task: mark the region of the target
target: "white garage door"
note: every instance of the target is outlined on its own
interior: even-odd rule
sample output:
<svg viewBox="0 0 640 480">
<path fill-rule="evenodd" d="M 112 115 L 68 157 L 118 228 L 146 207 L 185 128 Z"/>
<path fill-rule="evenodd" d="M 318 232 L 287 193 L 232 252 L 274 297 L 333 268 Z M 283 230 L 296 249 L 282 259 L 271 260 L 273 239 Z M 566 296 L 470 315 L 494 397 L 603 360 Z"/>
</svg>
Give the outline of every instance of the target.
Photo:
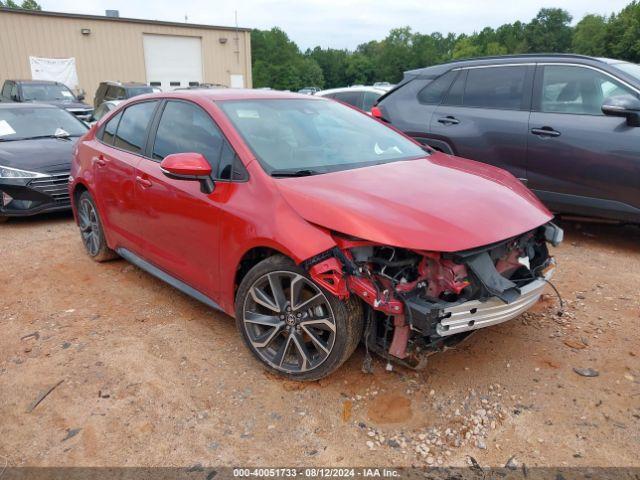
<svg viewBox="0 0 640 480">
<path fill-rule="evenodd" d="M 145 34 L 143 38 L 145 62 L 147 81 L 150 85 L 161 87 L 163 91 L 169 91 L 179 87 L 186 87 L 197 83 L 201 83 L 203 79 L 201 38 L 165 35 L 153 35 Z"/>
</svg>

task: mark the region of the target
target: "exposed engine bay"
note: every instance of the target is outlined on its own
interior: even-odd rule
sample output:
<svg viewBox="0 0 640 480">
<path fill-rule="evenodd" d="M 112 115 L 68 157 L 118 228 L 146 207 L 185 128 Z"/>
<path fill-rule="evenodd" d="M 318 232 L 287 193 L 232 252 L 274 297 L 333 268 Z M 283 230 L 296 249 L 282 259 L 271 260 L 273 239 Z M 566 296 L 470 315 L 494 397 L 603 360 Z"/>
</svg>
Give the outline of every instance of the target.
<svg viewBox="0 0 640 480">
<path fill-rule="evenodd" d="M 388 360 L 394 360 L 412 368 L 424 367 L 428 355 L 458 343 L 475 330 L 512 319 L 528 309 L 537 301 L 556 264 L 548 252 L 547 243 L 557 245 L 562 241 L 563 231 L 551 222 L 524 234 L 484 247 L 453 253 L 418 251 L 381 245 L 335 233 L 336 247 L 303 263 L 315 282 L 342 300 L 356 294 L 366 306 L 365 346 Z"/>
</svg>

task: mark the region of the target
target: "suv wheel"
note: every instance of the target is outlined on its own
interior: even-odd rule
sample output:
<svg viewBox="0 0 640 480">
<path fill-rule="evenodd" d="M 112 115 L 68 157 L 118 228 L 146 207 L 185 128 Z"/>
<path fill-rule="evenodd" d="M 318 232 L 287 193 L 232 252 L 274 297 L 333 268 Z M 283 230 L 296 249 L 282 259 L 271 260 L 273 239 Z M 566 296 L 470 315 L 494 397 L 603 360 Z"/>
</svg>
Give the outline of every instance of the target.
<svg viewBox="0 0 640 480">
<path fill-rule="evenodd" d="M 116 258 L 117 254 L 107 246 L 106 240 L 104 234 L 103 229 L 97 209 L 91 195 L 85 191 L 80 196 L 77 207 L 79 224 L 81 236 L 84 245 L 87 252 L 92 259 L 98 262 L 102 262 Z"/>
<path fill-rule="evenodd" d="M 339 300 L 315 284 L 305 271 L 284 256 L 276 255 L 262 261 L 250 270 L 240 284 L 236 298 L 236 324 L 245 342 L 254 355 L 271 371 L 293 380 L 317 380 L 330 374 L 349 358 L 355 349 L 362 335 L 363 325 L 363 315 L 359 301 L 352 298 L 346 301 Z"/>
</svg>

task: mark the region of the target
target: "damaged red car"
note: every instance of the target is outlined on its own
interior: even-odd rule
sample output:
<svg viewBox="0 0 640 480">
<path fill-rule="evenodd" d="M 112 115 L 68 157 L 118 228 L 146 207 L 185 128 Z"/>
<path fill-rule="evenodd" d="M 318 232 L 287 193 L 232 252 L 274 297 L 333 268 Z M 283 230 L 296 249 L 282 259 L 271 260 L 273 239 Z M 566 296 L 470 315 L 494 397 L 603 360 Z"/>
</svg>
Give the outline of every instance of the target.
<svg viewBox="0 0 640 480">
<path fill-rule="evenodd" d="M 331 100 L 287 93 L 244 90 L 196 90 L 138 97 L 120 105 L 86 134 L 75 147 L 70 188 L 74 212 L 87 253 L 98 262 L 119 256 L 193 297 L 236 318 L 237 327 L 249 350 L 270 370 L 296 380 L 314 380 L 330 374 L 348 358 L 360 342 L 376 354 L 414 368 L 424 366 L 427 356 L 457 342 L 473 331 L 514 318 L 535 304 L 555 266 L 546 246 L 562 241 L 562 230 L 553 224 L 550 212 L 512 175 L 495 167 L 427 150 L 402 134 L 360 112 Z"/>
</svg>

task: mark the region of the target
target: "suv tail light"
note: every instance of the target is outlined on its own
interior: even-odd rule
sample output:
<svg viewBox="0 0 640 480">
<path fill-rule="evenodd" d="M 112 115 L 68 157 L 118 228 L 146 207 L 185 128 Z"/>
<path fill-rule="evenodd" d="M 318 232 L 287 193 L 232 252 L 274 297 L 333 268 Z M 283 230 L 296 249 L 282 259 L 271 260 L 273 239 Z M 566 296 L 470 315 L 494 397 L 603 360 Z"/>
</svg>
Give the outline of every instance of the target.
<svg viewBox="0 0 640 480">
<path fill-rule="evenodd" d="M 381 120 L 386 122 L 388 121 L 384 118 L 382 113 L 379 107 L 375 106 L 373 106 L 370 112 L 373 117 L 379 120 Z"/>
</svg>

